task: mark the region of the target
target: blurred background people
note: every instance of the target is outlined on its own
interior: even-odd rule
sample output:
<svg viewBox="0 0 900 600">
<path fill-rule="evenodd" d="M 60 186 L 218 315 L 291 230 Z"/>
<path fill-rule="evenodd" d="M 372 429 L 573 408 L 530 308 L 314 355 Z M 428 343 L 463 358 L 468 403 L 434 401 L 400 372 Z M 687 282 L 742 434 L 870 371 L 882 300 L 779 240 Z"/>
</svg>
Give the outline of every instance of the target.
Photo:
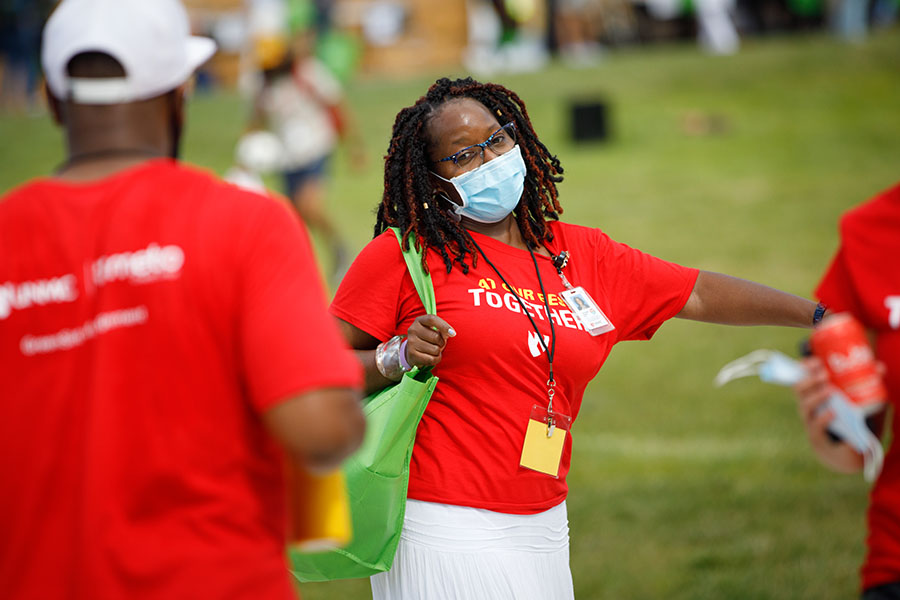
<svg viewBox="0 0 900 600">
<path fill-rule="evenodd" d="M 735 0 L 694 0 L 693 4 L 696 15 L 698 31 L 698 40 L 702 47 L 713 54 L 733 54 L 739 50 L 740 38 L 734 22 Z"/>
<path fill-rule="evenodd" d="M 212 40 L 190 36 L 186 14 L 178 0 L 63 0 L 45 26 L 42 54 L 52 112 L 65 133 L 66 160 L 53 175 L 26 183 L 0 199 L 0 521 L 0 586 L 4 598 L 152 598 L 287 599 L 296 596 L 284 560 L 289 505 L 283 476 L 287 463 L 322 472 L 334 468 L 359 445 L 365 424 L 358 403 L 359 367 L 325 312 L 324 293 L 304 228 L 290 209 L 268 197 L 247 192 L 175 160 L 184 123 L 186 80 L 216 51 Z"/>
<path fill-rule="evenodd" d="M 888 395 L 886 404 L 893 414 L 900 399 L 900 261 L 900 184 L 847 212 L 840 221 L 840 246 L 815 293 L 834 312 L 849 312 L 867 327 L 873 339 L 875 355 L 885 366 L 884 377 Z M 900 600 L 900 452 L 896 443 L 891 443 L 880 474 L 871 491 L 868 513 L 867 555 L 861 570 L 862 600 Z M 863 468 L 863 457 L 847 444 L 829 435 L 827 428 L 833 414 L 823 409 L 831 388 L 825 367 L 818 358 L 812 357 L 805 360 L 810 376 L 795 387 L 799 408 L 812 448 L 823 464 L 836 471 L 851 473 Z M 878 436 L 883 436 L 887 415 L 881 412 L 869 420 Z M 891 423 L 890 440 L 896 441 L 900 432 L 900 424 L 894 414 Z"/>
<path fill-rule="evenodd" d="M 41 28 L 54 3 L 50 0 L 0 0 L 0 109 L 16 112 L 33 112 L 38 109 L 40 101 L 38 92 L 40 81 L 39 57 Z"/>
<path fill-rule="evenodd" d="M 467 45 L 463 59 L 466 68 L 473 73 L 485 75 L 496 73 L 517 73 L 537 71 L 547 63 L 549 54 L 542 32 L 535 29 L 534 22 L 539 20 L 541 6 L 537 0 L 467 0 L 465 4 L 467 31 Z"/>
<path fill-rule="evenodd" d="M 255 192 L 268 193 L 263 177 L 265 173 L 273 172 L 280 167 L 284 150 L 280 140 L 273 133 L 266 131 L 251 131 L 241 136 L 236 145 L 234 153 L 234 161 L 232 165 L 223 176 L 225 180 Z"/>
<path fill-rule="evenodd" d="M 869 24 L 869 12 L 870 4 L 868 0 L 828 0 L 829 25 L 834 34 L 847 41 L 860 41 L 867 35 Z"/>
<path fill-rule="evenodd" d="M 703 49 L 713 54 L 732 54 L 738 51 L 740 43 L 740 38 L 734 20 L 734 14 L 736 6 L 735 0 L 694 0 L 689 6 L 693 12 L 696 23 L 696 39 Z M 668 20 L 673 19 L 684 13 L 688 4 L 681 0 L 645 0 L 644 4 L 651 17 L 662 20 Z"/>
<path fill-rule="evenodd" d="M 262 78 L 254 95 L 252 113 L 248 127 L 250 131 L 267 130 L 277 135 L 283 150 L 280 167 L 285 193 L 313 233 L 320 235 L 330 254 L 332 280 L 339 280 L 349 263 L 348 251 L 339 230 L 329 215 L 326 206 L 329 166 L 340 140 L 345 140 L 352 164 L 360 168 L 365 161 L 361 139 L 356 133 L 344 100 L 341 82 L 315 54 L 317 34 L 315 27 L 291 28 L 287 21 L 280 21 L 283 26 L 256 33 L 255 52 Z"/>
<path fill-rule="evenodd" d="M 599 58 L 601 48 L 599 42 L 600 37 L 599 22 L 602 11 L 600 0 L 556 0 L 556 12 L 553 25 L 560 55 L 572 64 L 590 64 Z"/>
</svg>

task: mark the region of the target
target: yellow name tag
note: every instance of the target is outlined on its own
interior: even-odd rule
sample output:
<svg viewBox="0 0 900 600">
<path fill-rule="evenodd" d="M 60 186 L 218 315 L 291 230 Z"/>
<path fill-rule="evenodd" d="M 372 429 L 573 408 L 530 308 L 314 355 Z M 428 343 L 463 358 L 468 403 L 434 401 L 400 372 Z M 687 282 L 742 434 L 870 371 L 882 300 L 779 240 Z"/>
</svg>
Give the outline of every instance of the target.
<svg viewBox="0 0 900 600">
<path fill-rule="evenodd" d="M 567 431 L 560 427 L 553 428 L 552 435 L 548 437 L 548 423 L 529 418 L 520 461 L 521 466 L 555 477 L 558 477 L 561 458 Z"/>
</svg>

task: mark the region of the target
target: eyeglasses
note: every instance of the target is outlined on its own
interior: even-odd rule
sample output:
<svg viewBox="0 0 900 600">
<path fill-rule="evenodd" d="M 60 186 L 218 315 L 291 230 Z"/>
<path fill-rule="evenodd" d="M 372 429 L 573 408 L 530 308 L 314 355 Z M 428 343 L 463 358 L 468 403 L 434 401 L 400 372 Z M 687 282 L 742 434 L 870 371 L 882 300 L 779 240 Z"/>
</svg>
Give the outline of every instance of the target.
<svg viewBox="0 0 900 600">
<path fill-rule="evenodd" d="M 436 162 L 451 161 L 459 167 L 464 168 L 472 166 L 477 167 L 484 163 L 484 148 L 489 148 L 497 155 L 501 155 L 512 149 L 516 145 L 515 122 L 510 122 L 500 128 L 493 133 L 483 142 L 466 147 L 447 157 Z"/>
</svg>

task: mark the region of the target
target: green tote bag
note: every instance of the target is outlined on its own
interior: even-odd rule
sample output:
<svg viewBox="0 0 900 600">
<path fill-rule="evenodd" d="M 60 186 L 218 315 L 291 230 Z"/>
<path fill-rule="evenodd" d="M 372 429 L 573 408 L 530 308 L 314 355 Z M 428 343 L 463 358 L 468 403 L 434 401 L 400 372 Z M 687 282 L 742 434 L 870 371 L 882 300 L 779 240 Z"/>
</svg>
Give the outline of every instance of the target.
<svg viewBox="0 0 900 600">
<path fill-rule="evenodd" d="M 401 378 L 400 382 L 366 398 L 364 410 L 367 420 L 367 429 L 361 448 L 346 461 L 344 466 L 352 524 L 352 538 L 347 547 L 312 553 L 289 550 L 290 571 L 300 582 L 317 582 L 341 579 L 367 577 L 391 568 L 398 545 L 405 512 L 410 463 L 417 427 L 438 380 L 429 369 L 419 370 L 415 367 Z M 428 314 L 435 314 L 435 301 L 431 277 L 422 268 L 420 251 L 410 242 L 410 250 L 402 252 L 409 271 Z M 401 236 L 397 228 L 392 228 L 399 241 Z"/>
</svg>

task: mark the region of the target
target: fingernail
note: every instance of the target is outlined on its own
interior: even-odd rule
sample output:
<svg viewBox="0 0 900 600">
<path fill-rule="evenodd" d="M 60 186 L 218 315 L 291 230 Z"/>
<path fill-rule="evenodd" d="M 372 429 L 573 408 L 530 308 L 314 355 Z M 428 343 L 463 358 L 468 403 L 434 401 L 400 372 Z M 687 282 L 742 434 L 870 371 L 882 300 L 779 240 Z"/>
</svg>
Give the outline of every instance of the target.
<svg viewBox="0 0 900 600">
<path fill-rule="evenodd" d="M 448 333 L 450 337 L 452 337 L 456 336 L 456 334 L 455 330 L 451 327 L 448 329 Z"/>
</svg>

